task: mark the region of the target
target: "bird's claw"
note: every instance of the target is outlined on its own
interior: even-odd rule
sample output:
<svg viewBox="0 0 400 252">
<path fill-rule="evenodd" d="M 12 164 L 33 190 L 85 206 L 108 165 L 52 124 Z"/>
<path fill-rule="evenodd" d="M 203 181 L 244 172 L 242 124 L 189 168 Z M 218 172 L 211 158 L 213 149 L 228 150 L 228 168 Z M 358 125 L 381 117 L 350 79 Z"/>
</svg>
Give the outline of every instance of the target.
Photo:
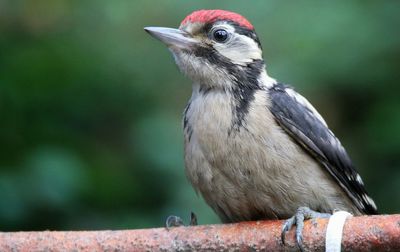
<svg viewBox="0 0 400 252">
<path fill-rule="evenodd" d="M 190 219 L 190 224 L 188 225 L 193 226 L 197 226 L 198 224 L 197 217 L 195 213 L 193 212 L 191 212 Z"/>
<path fill-rule="evenodd" d="M 328 218 L 332 215 L 325 213 L 321 213 L 314 211 L 307 207 L 302 207 L 298 208 L 295 215 L 290 218 L 286 220 L 282 228 L 281 239 L 283 244 L 285 244 L 285 236 L 287 232 L 291 229 L 294 224 L 296 227 L 295 235 L 297 244 L 299 247 L 300 251 L 304 252 L 303 241 L 303 237 L 302 233 L 304 226 L 304 220 L 306 220 L 318 218 Z"/>
<path fill-rule="evenodd" d="M 171 215 L 172 216 L 168 216 L 165 223 L 165 227 L 168 229 L 175 227 L 185 226 L 184 221 L 179 216 Z M 197 224 L 197 217 L 195 213 L 191 212 L 189 226 L 196 226 Z"/>
<path fill-rule="evenodd" d="M 184 223 L 182 219 L 178 216 L 177 216 L 172 215 L 167 217 L 165 225 L 167 229 L 171 229 L 169 228 L 174 227 L 184 226 Z"/>
<path fill-rule="evenodd" d="M 294 224 L 295 220 L 295 216 L 292 216 L 292 217 L 286 220 L 282 228 L 281 237 L 282 243 L 285 244 L 285 236 L 286 234 L 291 228 Z"/>
</svg>

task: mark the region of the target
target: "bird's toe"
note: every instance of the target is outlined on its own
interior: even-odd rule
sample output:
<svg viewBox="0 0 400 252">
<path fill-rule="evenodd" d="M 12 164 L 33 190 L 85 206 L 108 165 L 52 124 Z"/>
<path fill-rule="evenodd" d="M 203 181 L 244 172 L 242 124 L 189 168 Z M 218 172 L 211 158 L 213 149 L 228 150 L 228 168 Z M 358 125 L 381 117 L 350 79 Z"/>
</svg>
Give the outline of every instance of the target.
<svg viewBox="0 0 400 252">
<path fill-rule="evenodd" d="M 184 222 L 181 217 L 173 215 L 169 215 L 171 216 L 168 216 L 165 223 L 165 227 L 168 229 L 174 227 L 176 227 L 185 226 Z M 198 223 L 196 214 L 193 212 L 191 212 L 189 226 L 196 226 Z"/>
<path fill-rule="evenodd" d="M 296 227 L 295 235 L 297 244 L 300 250 L 300 251 L 304 251 L 303 242 L 303 237 L 304 221 L 310 219 L 314 220 L 316 218 L 329 218 L 331 215 L 327 213 L 321 213 L 314 211 L 307 207 L 302 207 L 298 208 L 294 216 L 286 220 L 283 226 L 281 235 L 282 243 L 285 244 L 285 238 L 286 232 L 288 232 L 291 228 L 291 227 L 295 225 Z"/>
<path fill-rule="evenodd" d="M 168 229 L 174 227 L 184 226 L 184 222 L 183 221 L 179 216 L 171 215 L 172 216 L 168 216 L 165 223 L 165 227 Z"/>
<path fill-rule="evenodd" d="M 297 217 L 293 216 L 291 218 L 287 219 L 282 227 L 281 238 L 283 244 L 285 244 L 285 238 L 286 234 L 291 228 L 295 223 L 295 218 Z"/>
</svg>

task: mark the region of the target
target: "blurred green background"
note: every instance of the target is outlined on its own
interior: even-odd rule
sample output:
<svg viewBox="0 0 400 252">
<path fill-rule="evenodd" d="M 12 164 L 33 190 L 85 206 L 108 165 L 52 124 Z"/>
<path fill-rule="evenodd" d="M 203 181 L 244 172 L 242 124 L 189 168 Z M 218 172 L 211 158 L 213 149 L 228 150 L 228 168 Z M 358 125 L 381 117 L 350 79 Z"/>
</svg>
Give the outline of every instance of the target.
<svg viewBox="0 0 400 252">
<path fill-rule="evenodd" d="M 293 85 L 315 105 L 347 149 L 362 175 L 370 193 L 383 213 L 400 212 L 400 87 L 399 83 L 400 51 L 400 1 L 251 1 L 154 1 L 60 0 L 0 1 L 0 230 L 67 230 L 137 228 L 163 226 L 165 218 L 172 213 L 187 219 L 191 210 L 197 213 L 200 223 L 218 223 L 218 219 L 195 193 L 185 178 L 183 170 L 183 144 L 181 124 L 181 114 L 191 92 L 190 82 L 179 73 L 167 48 L 143 31 L 143 26 L 164 26 L 177 27 L 182 19 L 193 10 L 204 8 L 228 9 L 243 14 L 254 24 L 262 42 L 269 74 L 283 82 Z"/>
</svg>

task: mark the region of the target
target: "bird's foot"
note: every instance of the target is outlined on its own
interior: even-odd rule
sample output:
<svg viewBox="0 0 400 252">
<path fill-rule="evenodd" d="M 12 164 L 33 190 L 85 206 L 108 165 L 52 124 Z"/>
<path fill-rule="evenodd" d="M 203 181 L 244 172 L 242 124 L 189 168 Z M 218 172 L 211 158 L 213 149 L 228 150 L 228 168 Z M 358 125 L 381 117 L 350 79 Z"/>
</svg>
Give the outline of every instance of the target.
<svg viewBox="0 0 400 252">
<path fill-rule="evenodd" d="M 176 227 L 185 226 L 184 221 L 178 216 L 177 216 L 172 215 L 167 217 L 165 225 L 166 228 L 169 229 L 173 227 Z M 196 226 L 197 224 L 197 217 L 195 213 L 191 212 L 189 226 Z"/>
<path fill-rule="evenodd" d="M 285 236 L 288 231 L 295 225 L 296 227 L 295 235 L 296 237 L 296 241 L 301 251 L 304 251 L 303 244 L 303 238 L 302 233 L 304 226 L 304 220 L 306 220 L 318 218 L 328 218 L 332 215 L 331 214 L 325 213 L 321 213 L 314 211 L 307 207 L 299 207 L 296 212 L 295 215 L 290 218 L 286 220 L 282 228 L 281 239 L 283 244 L 285 244 Z"/>
</svg>

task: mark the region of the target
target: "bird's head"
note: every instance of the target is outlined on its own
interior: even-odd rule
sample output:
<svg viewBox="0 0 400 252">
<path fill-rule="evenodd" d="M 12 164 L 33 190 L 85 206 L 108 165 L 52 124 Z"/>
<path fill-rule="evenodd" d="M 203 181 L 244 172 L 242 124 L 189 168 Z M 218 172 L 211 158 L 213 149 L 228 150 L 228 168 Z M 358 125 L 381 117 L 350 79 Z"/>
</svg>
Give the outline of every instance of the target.
<svg viewBox="0 0 400 252">
<path fill-rule="evenodd" d="M 239 14 L 223 10 L 198 10 L 187 16 L 181 23 L 179 29 L 159 27 L 146 27 L 145 30 L 153 36 L 166 44 L 172 53 L 179 68 L 185 74 L 197 84 L 206 88 L 227 89 L 237 89 L 237 83 L 248 88 L 256 88 L 262 80 L 261 79 L 267 77 L 264 68 L 261 45 L 253 26 L 249 21 Z"/>
</svg>

